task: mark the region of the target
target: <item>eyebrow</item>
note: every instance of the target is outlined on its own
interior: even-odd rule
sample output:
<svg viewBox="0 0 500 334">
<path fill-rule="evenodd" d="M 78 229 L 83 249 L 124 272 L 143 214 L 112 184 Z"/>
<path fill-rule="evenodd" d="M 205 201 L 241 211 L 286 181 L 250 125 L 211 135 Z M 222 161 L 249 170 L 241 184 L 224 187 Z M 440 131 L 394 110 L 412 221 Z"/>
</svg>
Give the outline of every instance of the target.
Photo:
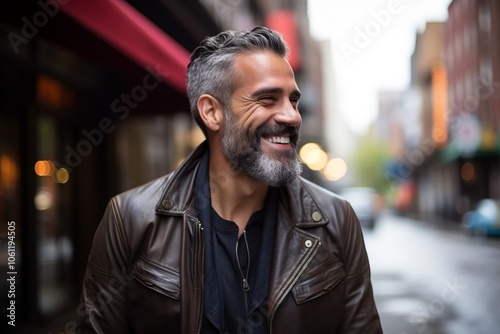
<svg viewBox="0 0 500 334">
<path fill-rule="evenodd" d="M 276 95 L 280 95 L 284 93 L 283 89 L 279 87 L 266 87 L 262 88 L 257 90 L 258 91 L 253 92 L 251 96 L 252 98 L 256 98 L 262 95 L 269 94 Z M 297 89 L 296 89 L 291 92 L 290 96 L 297 97 L 295 98 L 300 98 L 301 96 L 301 92 Z"/>
</svg>

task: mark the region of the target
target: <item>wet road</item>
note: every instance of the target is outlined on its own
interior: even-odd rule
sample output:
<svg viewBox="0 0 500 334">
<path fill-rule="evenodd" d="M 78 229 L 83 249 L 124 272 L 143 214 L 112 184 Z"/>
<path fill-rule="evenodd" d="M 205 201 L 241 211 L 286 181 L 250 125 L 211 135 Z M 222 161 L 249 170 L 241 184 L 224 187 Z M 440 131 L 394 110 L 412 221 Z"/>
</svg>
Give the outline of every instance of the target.
<svg viewBox="0 0 500 334">
<path fill-rule="evenodd" d="M 385 334 L 412 334 L 416 333 L 437 334 L 500 334 L 500 238 L 471 237 L 455 224 L 452 228 L 444 226 L 383 214 L 374 230 L 364 230 L 365 241 L 371 265 L 374 292 Z"/>
</svg>

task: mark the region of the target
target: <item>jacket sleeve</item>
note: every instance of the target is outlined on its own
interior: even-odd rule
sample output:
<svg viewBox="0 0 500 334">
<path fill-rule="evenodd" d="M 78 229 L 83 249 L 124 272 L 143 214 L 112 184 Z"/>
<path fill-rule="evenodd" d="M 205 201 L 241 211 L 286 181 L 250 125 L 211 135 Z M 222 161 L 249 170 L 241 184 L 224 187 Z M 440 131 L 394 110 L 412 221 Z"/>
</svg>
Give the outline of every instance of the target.
<svg viewBox="0 0 500 334">
<path fill-rule="evenodd" d="M 117 333 L 129 333 L 126 314 L 126 298 L 125 291 L 132 278 L 128 273 L 128 246 L 122 222 L 118 210 L 117 199 L 113 198 L 108 205 L 96 232 L 94 238 L 83 283 L 81 301 L 77 311 L 80 321 L 80 333 L 104 333 L 108 334 Z"/>
<path fill-rule="evenodd" d="M 358 220 L 351 206 L 346 202 L 347 209 L 346 218 L 342 236 L 343 242 L 344 262 L 346 269 L 346 300 L 344 316 L 341 333 L 351 333 L 378 334 L 383 332 L 381 326 L 373 295 L 370 268 L 364 243 L 362 231 Z"/>
</svg>

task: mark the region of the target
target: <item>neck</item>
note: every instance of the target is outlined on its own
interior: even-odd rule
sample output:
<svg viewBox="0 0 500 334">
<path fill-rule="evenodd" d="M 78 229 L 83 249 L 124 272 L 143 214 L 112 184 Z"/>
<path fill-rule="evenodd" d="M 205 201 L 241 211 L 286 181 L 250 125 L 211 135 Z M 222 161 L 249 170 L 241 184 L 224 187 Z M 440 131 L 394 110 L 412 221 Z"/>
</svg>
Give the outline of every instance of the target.
<svg viewBox="0 0 500 334">
<path fill-rule="evenodd" d="M 222 218 L 235 222 L 239 228 L 239 236 L 243 233 L 250 217 L 253 213 L 263 208 L 268 189 L 268 186 L 251 179 L 242 173 L 234 170 L 228 163 L 218 163 L 217 159 L 210 159 L 209 178 L 211 192 L 212 206 L 214 209 Z"/>
</svg>

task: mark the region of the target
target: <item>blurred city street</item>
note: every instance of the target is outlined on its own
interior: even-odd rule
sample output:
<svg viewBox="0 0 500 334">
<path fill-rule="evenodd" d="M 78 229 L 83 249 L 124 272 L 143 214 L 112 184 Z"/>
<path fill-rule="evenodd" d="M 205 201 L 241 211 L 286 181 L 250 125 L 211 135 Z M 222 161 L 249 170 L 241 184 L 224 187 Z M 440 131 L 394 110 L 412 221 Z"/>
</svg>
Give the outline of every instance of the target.
<svg viewBox="0 0 500 334">
<path fill-rule="evenodd" d="M 433 222 L 425 222 L 384 214 L 378 221 L 374 230 L 364 230 L 366 245 L 371 264 L 374 293 L 385 334 L 412 334 L 416 333 L 439 334 L 491 334 L 499 332 L 500 322 L 498 311 L 500 304 L 500 238 L 472 237 L 457 224 L 437 224 Z"/>
</svg>

